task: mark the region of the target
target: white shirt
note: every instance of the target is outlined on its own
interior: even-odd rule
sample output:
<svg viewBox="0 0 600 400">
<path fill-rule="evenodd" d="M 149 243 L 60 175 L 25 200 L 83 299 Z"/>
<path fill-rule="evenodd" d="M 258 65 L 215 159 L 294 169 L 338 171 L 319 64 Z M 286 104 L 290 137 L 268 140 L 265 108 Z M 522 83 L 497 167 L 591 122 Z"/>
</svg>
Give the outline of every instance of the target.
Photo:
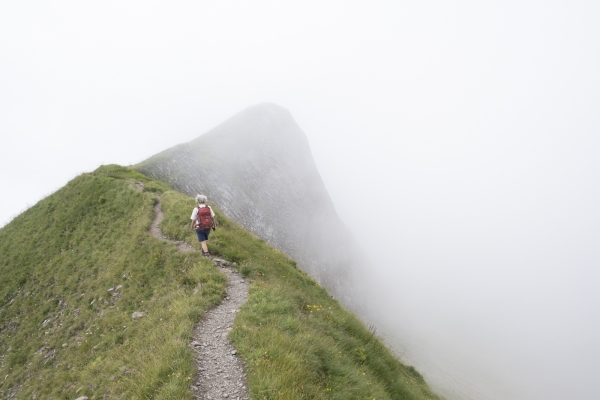
<svg viewBox="0 0 600 400">
<path fill-rule="evenodd" d="M 198 207 L 202 208 L 207 207 L 210 209 L 212 217 L 214 218 L 215 216 L 215 214 L 210 206 L 206 206 L 206 205 L 201 204 L 194 208 L 191 216 L 191 220 L 195 221 L 197 220 L 198 212 Z"/>
</svg>

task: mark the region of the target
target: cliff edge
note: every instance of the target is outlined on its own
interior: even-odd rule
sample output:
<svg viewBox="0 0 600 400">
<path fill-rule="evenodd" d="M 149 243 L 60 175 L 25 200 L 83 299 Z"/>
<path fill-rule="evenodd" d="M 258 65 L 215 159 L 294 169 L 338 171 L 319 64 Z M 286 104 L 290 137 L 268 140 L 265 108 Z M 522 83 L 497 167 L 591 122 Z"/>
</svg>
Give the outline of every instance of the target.
<svg viewBox="0 0 600 400">
<path fill-rule="evenodd" d="M 136 166 L 139 171 L 150 177 L 168 182 L 172 186 L 190 195 L 203 193 L 231 218 L 258 236 L 296 260 L 302 268 L 340 297 L 347 297 L 345 302 L 352 306 L 347 287 L 350 281 L 350 272 L 360 259 L 355 240 L 338 216 L 313 159 L 307 138 L 287 109 L 274 104 L 261 104 L 244 110 L 193 141 L 173 147 L 154 156 Z"/>
</svg>

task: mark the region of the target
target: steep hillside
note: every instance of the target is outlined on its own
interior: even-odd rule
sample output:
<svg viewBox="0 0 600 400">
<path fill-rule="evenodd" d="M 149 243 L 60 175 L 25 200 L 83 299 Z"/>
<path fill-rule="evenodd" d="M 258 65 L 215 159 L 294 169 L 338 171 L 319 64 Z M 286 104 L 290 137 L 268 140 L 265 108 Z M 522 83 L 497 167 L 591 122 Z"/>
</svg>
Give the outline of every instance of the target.
<svg viewBox="0 0 600 400">
<path fill-rule="evenodd" d="M 165 181 L 177 189 L 189 194 L 204 193 L 231 218 L 299 262 L 302 268 L 333 291 L 339 297 L 345 296 L 346 304 L 353 303 L 348 288 L 351 283 L 351 272 L 361 259 L 357 244 L 346 227 L 339 218 L 315 164 L 305 135 L 287 110 L 274 104 L 262 104 L 243 111 L 193 141 L 169 149 L 139 164 L 136 168 L 147 176 Z"/>
<path fill-rule="evenodd" d="M 80 176 L 21 215 L 0 231 L 0 398 L 74 399 L 84 395 L 92 399 L 108 398 L 141 399 L 151 398 L 189 399 L 195 374 L 190 343 L 193 326 L 210 306 L 216 304 L 224 294 L 226 279 L 208 260 L 196 252 L 180 253 L 174 244 L 159 241 L 148 233 L 155 203 L 160 194 L 165 217 L 160 227 L 165 235 L 199 248 L 194 234 L 187 227 L 194 200 L 132 170 L 114 165 Z M 327 294 L 317 283 L 296 267 L 294 261 L 215 211 L 221 224 L 210 240 L 211 251 L 229 260 L 251 282 L 249 299 L 239 312 L 230 335 L 239 355 L 246 363 L 247 378 L 252 399 L 420 399 L 435 398 L 417 371 L 398 362 L 371 332 Z M 131 318 L 136 310 L 145 313 L 140 319 Z"/>
<path fill-rule="evenodd" d="M 0 398 L 55 398 L 74 399 L 82 395 L 98 398 L 187 398 L 188 377 L 194 373 L 191 356 L 187 347 L 192 327 L 207 307 L 219 301 L 226 281 L 210 264 L 195 253 L 181 254 L 174 248 L 147 234 L 153 215 L 154 191 L 167 190 L 166 186 L 153 183 L 139 174 L 116 167 L 105 167 L 91 174 L 83 174 L 54 194 L 43 200 L 0 230 L 0 376 Z M 202 293 L 192 296 L 192 291 L 198 282 L 204 283 Z M 132 314 L 137 311 L 148 313 L 142 318 L 132 321 Z M 143 192 L 136 187 L 137 180 L 146 184 Z"/>
</svg>

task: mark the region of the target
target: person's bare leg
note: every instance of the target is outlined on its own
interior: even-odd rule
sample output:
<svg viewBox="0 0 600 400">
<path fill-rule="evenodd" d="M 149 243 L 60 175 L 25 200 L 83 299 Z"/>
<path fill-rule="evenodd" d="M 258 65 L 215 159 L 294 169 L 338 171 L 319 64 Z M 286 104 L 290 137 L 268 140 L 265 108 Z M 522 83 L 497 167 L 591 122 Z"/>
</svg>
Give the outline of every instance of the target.
<svg viewBox="0 0 600 400">
<path fill-rule="evenodd" d="M 201 245 L 203 252 L 206 252 L 204 253 L 208 252 L 206 241 L 203 241 L 202 240 Z"/>
</svg>

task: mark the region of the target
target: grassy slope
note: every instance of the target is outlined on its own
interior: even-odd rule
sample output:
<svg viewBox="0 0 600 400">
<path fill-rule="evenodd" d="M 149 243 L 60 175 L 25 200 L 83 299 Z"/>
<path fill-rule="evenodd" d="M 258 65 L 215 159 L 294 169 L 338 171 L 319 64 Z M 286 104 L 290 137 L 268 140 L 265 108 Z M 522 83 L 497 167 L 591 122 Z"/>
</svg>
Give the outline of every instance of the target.
<svg viewBox="0 0 600 400">
<path fill-rule="evenodd" d="M 150 398 L 181 399 L 192 398 L 188 387 L 194 378 L 193 356 L 188 346 L 193 324 L 224 294 L 225 278 L 208 261 L 195 253 L 181 254 L 170 244 L 161 242 L 147 234 L 157 193 L 162 193 L 165 218 L 161 224 L 163 232 L 174 239 L 185 240 L 196 246 L 195 235 L 187 227 L 193 200 L 131 170 L 116 166 L 107 166 L 79 177 L 14 220 L 0 231 L 0 397 L 5 398 L 18 387 L 18 398 L 71 399 L 84 395 L 94 398 Z M 211 251 L 235 262 L 242 273 L 252 281 L 249 300 L 238 315 L 231 336 L 240 357 L 245 359 L 252 399 L 416 399 L 435 398 L 416 371 L 397 362 L 380 342 L 353 316 L 345 311 L 287 257 L 218 214 L 221 225 L 208 241 Z M 131 313 L 144 310 L 148 315 L 132 322 Z M 145 192 L 137 191 L 133 181 L 145 182 Z M 122 285 L 115 297 L 108 293 L 108 288 Z"/>
<path fill-rule="evenodd" d="M 226 280 L 209 262 L 196 254 L 179 254 L 173 246 L 151 237 L 147 232 L 153 216 L 152 206 L 157 196 L 150 191 L 138 192 L 133 183 L 111 177 L 127 177 L 144 182 L 149 180 L 135 172 L 112 166 L 76 178 L 58 192 L 43 200 L 0 230 L 0 358 L 0 398 L 6 398 L 15 388 L 20 388 L 18 398 L 71 399 L 84 395 L 94 398 L 189 398 L 189 380 L 194 372 L 191 353 L 187 347 L 193 325 L 207 307 L 218 302 L 223 293 Z M 146 311 L 146 317 L 133 321 L 131 316 L 134 311 Z M 148 181 L 145 188 L 159 191 L 167 188 Z M 194 295 L 193 290 L 197 283 L 204 283 L 202 291 Z M 113 297 L 107 289 L 123 285 Z"/>
</svg>

